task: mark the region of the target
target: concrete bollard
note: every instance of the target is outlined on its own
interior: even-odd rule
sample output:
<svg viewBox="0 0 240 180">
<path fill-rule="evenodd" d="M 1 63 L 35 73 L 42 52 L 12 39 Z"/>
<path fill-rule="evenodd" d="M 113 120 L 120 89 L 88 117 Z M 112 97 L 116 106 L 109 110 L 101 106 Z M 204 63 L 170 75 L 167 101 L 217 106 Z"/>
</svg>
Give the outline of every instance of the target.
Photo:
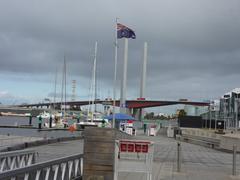
<svg viewBox="0 0 240 180">
<path fill-rule="evenodd" d="M 237 146 L 235 145 L 233 145 L 233 160 L 232 173 L 233 176 L 236 176 L 236 160 L 237 150 Z"/>
<path fill-rule="evenodd" d="M 181 172 L 181 144 L 179 141 L 177 144 L 177 172 Z"/>
</svg>

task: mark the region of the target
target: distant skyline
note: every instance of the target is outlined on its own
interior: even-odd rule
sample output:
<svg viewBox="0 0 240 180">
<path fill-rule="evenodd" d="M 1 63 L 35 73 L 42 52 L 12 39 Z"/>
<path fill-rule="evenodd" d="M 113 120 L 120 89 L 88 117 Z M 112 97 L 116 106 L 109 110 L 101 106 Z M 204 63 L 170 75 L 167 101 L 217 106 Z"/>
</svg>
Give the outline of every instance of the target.
<svg viewBox="0 0 240 180">
<path fill-rule="evenodd" d="M 141 69 L 143 58 L 143 43 L 148 41 L 148 57 L 146 95 L 146 99 L 175 100 L 182 98 L 199 101 L 210 99 L 218 99 L 225 93 L 239 87 L 240 67 L 240 0 L 180 0 L 169 1 L 165 0 L 100 0 L 71 0 L 44 0 L 40 1 L 36 0 L 1 0 L 0 5 L 0 77 L 1 81 L 0 90 L 0 101 L 4 104 L 14 104 L 39 102 L 46 98 L 50 98 L 54 91 L 54 82 L 56 69 L 58 69 L 58 95 L 61 89 L 61 77 L 64 53 L 66 54 L 67 64 L 68 93 L 71 97 L 71 82 L 74 78 L 77 82 L 76 94 L 78 100 L 87 100 L 90 85 L 95 41 L 98 41 L 97 68 L 98 98 L 105 98 L 112 95 L 114 59 L 114 46 L 115 18 L 119 17 L 119 22 L 133 29 L 136 34 L 136 40 L 129 40 L 129 51 L 127 93 L 128 99 L 135 99 L 139 97 Z M 123 41 L 119 39 L 118 76 L 118 83 L 119 87 L 122 70 L 123 54 Z"/>
</svg>

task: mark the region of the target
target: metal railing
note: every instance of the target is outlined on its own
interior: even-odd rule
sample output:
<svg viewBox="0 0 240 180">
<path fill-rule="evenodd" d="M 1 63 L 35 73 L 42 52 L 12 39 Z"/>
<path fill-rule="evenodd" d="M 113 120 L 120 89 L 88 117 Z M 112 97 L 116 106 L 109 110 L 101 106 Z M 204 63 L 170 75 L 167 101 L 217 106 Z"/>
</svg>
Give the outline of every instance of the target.
<svg viewBox="0 0 240 180">
<path fill-rule="evenodd" d="M 28 166 L 35 163 L 36 157 L 36 152 L 33 150 L 20 150 L 22 151 L 18 151 L 6 152 L 0 153 L 0 173 L 4 171 L 12 170 L 14 169 L 21 168 L 27 166 Z"/>
<path fill-rule="evenodd" d="M 67 180 L 74 179 L 82 177 L 83 169 L 83 154 L 75 154 L 77 155 L 73 155 L 62 158 L 57 159 L 45 162 L 39 163 L 14 170 L 8 171 L 1 173 L 0 174 L 0 179 L 3 180 L 33 180 L 31 179 L 38 180 Z"/>
</svg>

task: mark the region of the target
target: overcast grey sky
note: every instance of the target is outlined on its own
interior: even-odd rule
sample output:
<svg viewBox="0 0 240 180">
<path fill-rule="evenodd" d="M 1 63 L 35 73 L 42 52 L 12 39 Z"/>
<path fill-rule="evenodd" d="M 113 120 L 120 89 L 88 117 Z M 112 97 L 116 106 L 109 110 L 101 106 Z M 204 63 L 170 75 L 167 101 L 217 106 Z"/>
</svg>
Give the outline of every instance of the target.
<svg viewBox="0 0 240 180">
<path fill-rule="evenodd" d="M 0 76 L 1 80 L 0 91 L 0 102 L 16 103 L 25 101 L 30 102 L 38 101 L 49 95 L 53 91 L 55 71 L 58 67 L 58 80 L 60 85 L 60 80 L 64 52 L 66 55 L 69 86 L 68 90 L 71 94 L 71 79 L 77 79 L 77 94 L 79 99 L 87 99 L 91 75 L 91 70 L 93 62 L 94 42 L 98 41 L 99 47 L 97 56 L 98 66 L 98 83 L 99 97 L 103 98 L 112 93 L 114 58 L 114 27 L 115 18 L 119 17 L 119 22 L 128 26 L 134 30 L 137 36 L 136 40 L 129 40 L 128 88 L 127 96 L 132 99 L 136 99 L 139 95 L 140 78 L 143 53 L 143 44 L 146 40 L 149 46 L 146 95 L 146 99 L 163 99 L 176 100 L 180 98 L 187 98 L 193 100 L 215 99 L 234 88 L 239 86 L 240 68 L 240 0 L 234 0 L 120 0 L 8 0 L 0 0 Z M 118 79 L 120 83 L 121 69 L 123 58 L 123 43 L 120 39 Z"/>
</svg>

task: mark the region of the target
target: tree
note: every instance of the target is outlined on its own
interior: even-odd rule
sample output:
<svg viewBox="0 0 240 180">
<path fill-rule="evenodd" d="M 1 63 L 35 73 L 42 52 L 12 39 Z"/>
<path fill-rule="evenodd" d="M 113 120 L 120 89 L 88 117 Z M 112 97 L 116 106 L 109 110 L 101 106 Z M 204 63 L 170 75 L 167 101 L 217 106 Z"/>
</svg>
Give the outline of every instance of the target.
<svg viewBox="0 0 240 180">
<path fill-rule="evenodd" d="M 154 117 L 154 112 L 150 112 L 152 113 L 146 113 L 145 117 L 143 118 L 148 119 L 153 119 Z"/>
<path fill-rule="evenodd" d="M 180 109 L 182 110 L 179 110 L 178 117 L 182 117 L 187 115 L 187 114 L 184 109 Z"/>
</svg>

